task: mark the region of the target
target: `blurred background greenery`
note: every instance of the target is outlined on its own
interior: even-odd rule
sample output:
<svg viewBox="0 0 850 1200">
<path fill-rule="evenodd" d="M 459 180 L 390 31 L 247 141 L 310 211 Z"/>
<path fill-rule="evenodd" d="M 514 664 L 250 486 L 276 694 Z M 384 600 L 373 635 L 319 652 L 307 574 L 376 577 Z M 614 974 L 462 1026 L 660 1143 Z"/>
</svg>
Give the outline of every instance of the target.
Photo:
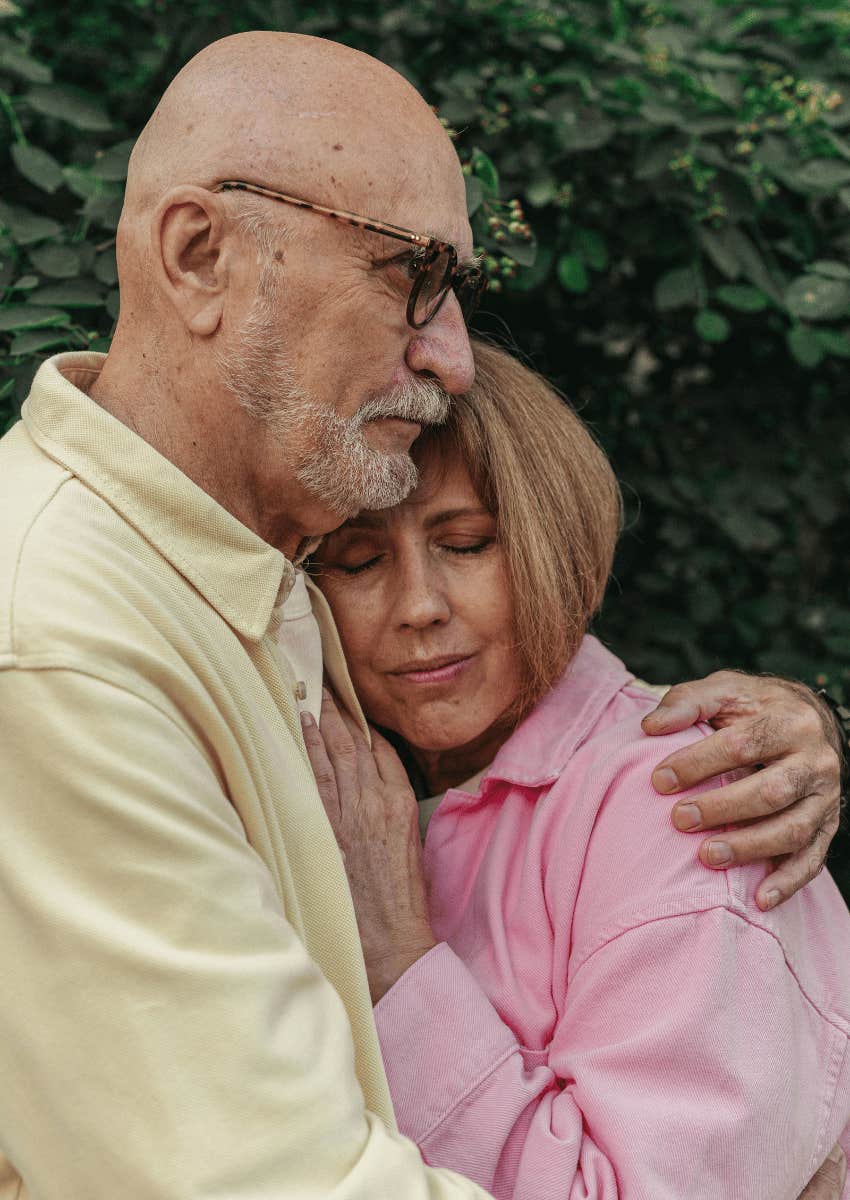
<svg viewBox="0 0 850 1200">
<path fill-rule="evenodd" d="M 175 70 L 208 41 L 243 28 L 276 28 L 330 36 L 377 55 L 411 78 L 457 135 L 474 230 L 493 282 L 477 327 L 519 349 L 571 397 L 608 450 L 626 490 L 627 518 L 612 591 L 597 630 L 636 671 L 657 682 L 691 677 L 723 664 L 796 676 L 850 701 L 850 409 L 850 9 L 838 0 L 657 0 L 594 0 L 584 3 L 513 0 L 325 0 L 316 4 L 277 0 L 91 0 L 84 5 L 0 0 L 0 158 L 4 179 L 0 209 L 0 431 L 14 421 L 40 358 L 65 348 L 106 348 L 118 309 L 114 237 L 131 143 Z M 833 868 L 850 889 L 846 839 Z"/>
</svg>

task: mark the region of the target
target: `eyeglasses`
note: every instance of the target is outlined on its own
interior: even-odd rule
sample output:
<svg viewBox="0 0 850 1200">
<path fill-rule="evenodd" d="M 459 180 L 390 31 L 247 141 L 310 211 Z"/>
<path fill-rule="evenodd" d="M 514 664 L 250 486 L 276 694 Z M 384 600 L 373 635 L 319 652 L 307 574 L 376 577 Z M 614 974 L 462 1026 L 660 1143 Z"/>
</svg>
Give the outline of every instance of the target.
<svg viewBox="0 0 850 1200">
<path fill-rule="evenodd" d="M 211 189 L 216 192 L 231 191 L 244 191 L 267 197 L 330 217 L 344 223 L 404 242 L 416 248 L 406 264 L 412 283 L 407 303 L 406 316 L 409 325 L 416 329 L 424 328 L 437 314 L 451 289 L 455 291 L 464 319 L 468 323 L 475 311 L 487 286 L 487 279 L 478 264 L 459 264 L 456 248 L 451 244 L 427 235 L 422 235 L 394 225 L 372 220 L 347 211 L 333 209 L 247 182 L 227 180 Z"/>
</svg>

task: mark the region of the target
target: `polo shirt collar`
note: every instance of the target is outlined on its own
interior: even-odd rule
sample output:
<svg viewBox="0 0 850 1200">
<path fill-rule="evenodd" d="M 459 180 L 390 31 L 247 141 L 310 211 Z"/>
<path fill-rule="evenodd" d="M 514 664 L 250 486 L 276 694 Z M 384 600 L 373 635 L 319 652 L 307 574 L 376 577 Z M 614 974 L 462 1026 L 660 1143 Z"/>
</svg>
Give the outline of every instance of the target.
<svg viewBox="0 0 850 1200">
<path fill-rule="evenodd" d="M 257 536 L 149 444 L 91 399 L 87 392 L 101 370 L 106 355 L 86 352 L 59 354 L 41 364 L 21 413 L 24 424 L 36 444 L 112 507 L 167 559 L 238 633 L 250 640 L 259 640 L 267 630 L 273 609 L 294 580 L 294 570 L 283 554 Z"/>
</svg>

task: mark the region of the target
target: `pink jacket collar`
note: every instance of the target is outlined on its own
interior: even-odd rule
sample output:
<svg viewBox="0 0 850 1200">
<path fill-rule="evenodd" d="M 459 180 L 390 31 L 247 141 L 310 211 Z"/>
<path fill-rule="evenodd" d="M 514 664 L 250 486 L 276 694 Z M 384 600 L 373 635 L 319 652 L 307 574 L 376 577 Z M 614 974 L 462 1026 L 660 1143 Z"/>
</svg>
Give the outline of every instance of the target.
<svg viewBox="0 0 850 1200">
<path fill-rule="evenodd" d="M 570 757 L 594 727 L 601 714 L 615 696 L 633 677 L 621 661 L 592 636 L 587 635 L 564 674 L 551 691 L 532 711 L 500 749 L 481 783 L 479 795 L 485 793 L 490 782 L 498 780 L 521 786 L 538 787 L 551 783 L 560 775 Z"/>
</svg>

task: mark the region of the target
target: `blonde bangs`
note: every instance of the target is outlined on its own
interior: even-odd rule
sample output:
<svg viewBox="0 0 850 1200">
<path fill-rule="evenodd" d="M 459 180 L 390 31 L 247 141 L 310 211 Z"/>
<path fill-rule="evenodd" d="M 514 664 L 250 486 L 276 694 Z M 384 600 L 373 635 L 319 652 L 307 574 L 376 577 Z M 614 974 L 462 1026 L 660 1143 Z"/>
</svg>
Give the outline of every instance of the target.
<svg viewBox="0 0 850 1200">
<path fill-rule="evenodd" d="M 602 603 L 621 521 L 620 492 L 609 461 L 587 428 L 567 402 L 538 374 L 498 347 L 475 339 L 473 346 L 476 368 L 475 384 L 468 395 L 454 398 L 447 425 L 427 431 L 414 447 L 414 459 L 432 464 L 457 450 L 483 503 L 496 516 L 513 598 L 516 640 L 525 685 L 518 704 L 519 716 L 528 711 L 557 681 L 576 652 L 591 619 Z"/>
</svg>

